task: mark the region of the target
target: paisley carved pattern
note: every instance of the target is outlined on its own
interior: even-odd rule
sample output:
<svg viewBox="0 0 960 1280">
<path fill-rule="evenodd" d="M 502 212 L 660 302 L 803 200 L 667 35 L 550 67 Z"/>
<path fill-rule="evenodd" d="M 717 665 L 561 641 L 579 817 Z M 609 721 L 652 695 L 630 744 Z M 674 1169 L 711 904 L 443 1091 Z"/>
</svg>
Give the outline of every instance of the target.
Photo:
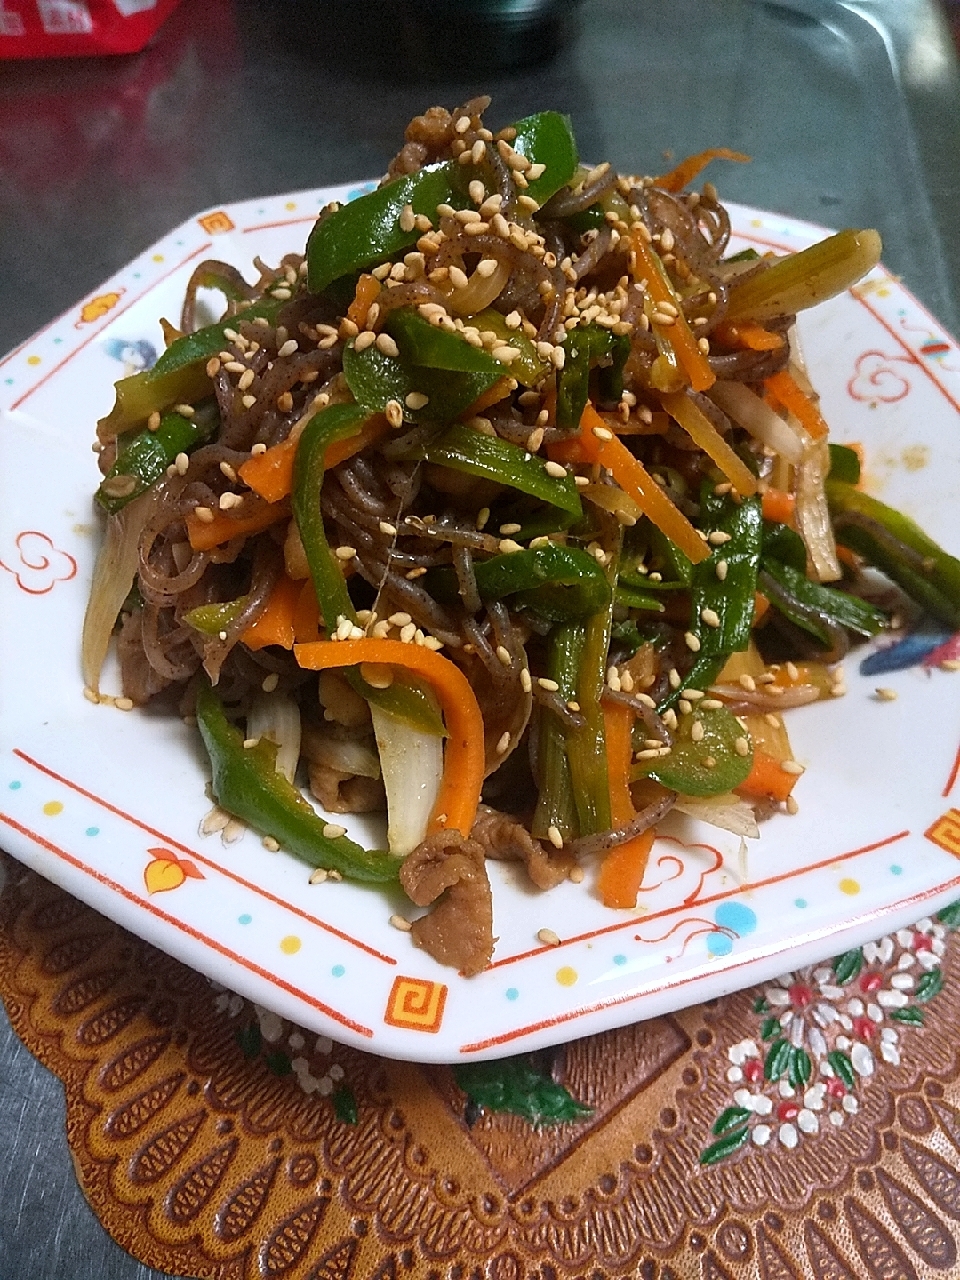
<svg viewBox="0 0 960 1280">
<path fill-rule="evenodd" d="M 318 1198 L 306 1204 L 280 1224 L 263 1246 L 260 1253 L 260 1268 L 264 1276 L 281 1276 L 289 1272 L 299 1261 L 309 1246 L 323 1218 L 329 1203 L 328 1198 Z"/>
<path fill-rule="evenodd" d="M 170 1039 L 169 1032 L 146 1037 L 132 1044 L 105 1065 L 100 1075 L 100 1085 L 105 1091 L 114 1092 L 127 1088 L 147 1070 L 168 1045 Z"/>
<path fill-rule="evenodd" d="M 167 1198 L 166 1209 L 172 1221 L 181 1226 L 193 1221 L 203 1209 L 221 1182 L 233 1160 L 238 1146 L 238 1139 L 234 1137 L 210 1153 L 173 1186 Z"/>
<path fill-rule="evenodd" d="M 145 1002 L 144 995 L 133 995 L 115 1003 L 101 1011 L 78 1028 L 76 1034 L 77 1042 L 88 1048 L 97 1047 L 111 1040 L 132 1021 Z"/>
<path fill-rule="evenodd" d="M 875 1174 L 892 1217 L 902 1233 L 918 1256 L 931 1267 L 944 1269 L 953 1265 L 957 1258 L 957 1249 L 952 1236 L 923 1203 L 897 1180 L 880 1169 Z"/>
<path fill-rule="evenodd" d="M 857 1274 L 848 1267 L 820 1228 L 808 1219 L 804 1225 L 804 1234 L 807 1256 L 811 1269 L 811 1274 L 814 1280 L 858 1280 Z"/>
<path fill-rule="evenodd" d="M 877 1218 L 849 1196 L 844 1202 L 846 1213 L 860 1257 L 872 1280 L 890 1280 L 895 1277 L 899 1280 L 918 1280 L 917 1273 L 904 1252 Z"/>
<path fill-rule="evenodd" d="M 175 1095 L 186 1078 L 186 1073 L 181 1071 L 162 1080 L 111 1113 L 104 1126 L 105 1132 L 118 1141 L 123 1141 L 134 1136 L 148 1123 L 165 1108 Z"/>
<path fill-rule="evenodd" d="M 280 1162 L 276 1157 L 257 1171 L 234 1191 L 218 1213 L 214 1225 L 214 1232 L 220 1240 L 230 1243 L 243 1237 L 258 1219 L 266 1202 Z"/>
<path fill-rule="evenodd" d="M 189 1148 L 208 1117 L 204 1111 L 198 1110 L 167 1128 L 142 1148 L 131 1166 L 130 1177 L 134 1184 L 148 1184 L 157 1182 L 175 1165 Z"/>
<path fill-rule="evenodd" d="M 52 1006 L 60 1016 L 67 1018 L 83 1012 L 99 999 L 114 985 L 121 976 L 121 972 L 114 968 L 105 968 L 66 984 L 54 999 Z"/>
<path fill-rule="evenodd" d="M 546 1069 L 595 1110 L 589 1122 L 536 1132 L 513 1117 L 486 1114 L 468 1125 L 463 1099 L 446 1070 L 391 1062 L 336 1045 L 331 1054 L 358 1103 L 358 1124 L 338 1122 L 328 1100 L 244 1057 L 235 1039 L 238 1022 L 216 1009 L 208 982 L 104 921 L 28 871 L 10 879 L 0 899 L 0 990 L 18 1032 L 66 1081 L 71 1139 L 84 1188 L 109 1232 L 150 1266 L 223 1280 L 769 1280 L 927 1280 L 960 1272 L 960 1046 L 951 1029 L 960 1024 L 960 938 L 951 938 L 943 961 L 944 989 L 925 1009 L 925 1024 L 901 1036 L 901 1063 L 881 1065 L 858 1088 L 859 1110 L 805 1138 L 795 1150 L 752 1142 L 714 1168 L 698 1164 L 711 1126 L 732 1094 L 727 1051 L 747 1034 L 755 992 L 566 1046 L 550 1054 Z"/>
</svg>

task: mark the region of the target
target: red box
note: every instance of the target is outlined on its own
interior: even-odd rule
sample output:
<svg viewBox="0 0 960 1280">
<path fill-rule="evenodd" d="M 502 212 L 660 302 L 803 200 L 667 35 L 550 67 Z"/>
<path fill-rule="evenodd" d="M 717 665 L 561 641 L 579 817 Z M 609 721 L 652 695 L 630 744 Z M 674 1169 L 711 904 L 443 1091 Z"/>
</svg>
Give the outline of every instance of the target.
<svg viewBox="0 0 960 1280">
<path fill-rule="evenodd" d="M 180 0 L 0 0 L 0 58 L 64 57 L 132 53 L 142 49 Z"/>
</svg>

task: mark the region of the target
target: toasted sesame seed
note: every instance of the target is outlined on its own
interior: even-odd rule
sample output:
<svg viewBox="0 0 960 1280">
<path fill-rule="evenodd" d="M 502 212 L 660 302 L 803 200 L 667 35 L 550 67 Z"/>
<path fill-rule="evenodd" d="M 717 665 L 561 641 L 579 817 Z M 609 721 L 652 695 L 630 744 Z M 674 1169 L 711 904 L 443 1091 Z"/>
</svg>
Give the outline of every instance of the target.
<svg viewBox="0 0 960 1280">
<path fill-rule="evenodd" d="M 103 481 L 100 487 L 102 492 L 108 497 L 120 499 L 130 496 L 137 487 L 136 478 L 130 475 L 118 475 L 109 477 Z"/>
<path fill-rule="evenodd" d="M 395 429 L 401 428 L 403 421 L 403 412 L 402 407 L 397 400 L 392 399 L 387 402 L 384 412 L 389 426 Z"/>
<path fill-rule="evenodd" d="M 780 761 L 780 770 L 791 775 L 800 775 L 804 772 L 804 768 L 797 761 L 790 759 Z"/>
<path fill-rule="evenodd" d="M 745 737 L 738 737 L 734 742 L 734 748 L 738 755 L 745 757 L 750 754 L 750 741 Z"/>
<path fill-rule="evenodd" d="M 703 607 L 700 612 L 701 620 L 708 626 L 712 628 L 718 628 L 721 624 L 720 618 L 716 611 L 707 607 Z"/>
<path fill-rule="evenodd" d="M 260 741 L 260 737 L 252 738 L 253 737 L 244 739 L 243 744 L 244 749 L 252 749 L 256 747 Z"/>
<path fill-rule="evenodd" d="M 538 426 L 529 435 L 526 442 L 526 450 L 532 454 L 536 454 L 539 450 L 542 444 L 544 436 L 544 427 Z M 548 471 L 547 474 L 554 474 Z"/>
<path fill-rule="evenodd" d="M 378 349 L 381 353 L 391 358 L 396 358 L 399 354 L 398 346 L 392 336 L 385 332 L 381 332 L 376 338 L 375 342 Z"/>
<path fill-rule="evenodd" d="M 401 627 L 408 625 L 411 621 L 411 617 L 409 613 L 402 611 L 398 611 L 389 616 L 388 621 L 392 626 Z"/>
<path fill-rule="evenodd" d="M 353 559 L 357 553 L 355 548 L 347 545 L 341 545 L 336 548 L 335 553 L 336 558 L 345 561 Z"/>
<path fill-rule="evenodd" d="M 243 499 L 240 495 L 231 491 L 227 491 L 220 495 L 218 505 L 221 510 L 229 510 L 242 505 Z"/>
<path fill-rule="evenodd" d="M 712 545 L 717 546 L 725 544 L 731 540 L 732 535 L 724 531 L 716 530 L 711 532 L 707 536 L 707 541 Z"/>
<path fill-rule="evenodd" d="M 785 804 L 787 813 L 794 816 L 799 812 L 799 804 L 795 797 L 791 794 L 787 796 Z"/>
<path fill-rule="evenodd" d="M 417 411 L 425 407 L 429 402 L 429 397 L 421 392 L 414 391 L 407 394 L 405 401 L 406 406 L 412 410 Z"/>
<path fill-rule="evenodd" d="M 522 528 L 522 525 L 515 523 L 507 523 L 500 526 L 499 532 L 504 535 L 511 535 L 520 532 Z"/>
<path fill-rule="evenodd" d="M 692 722 L 691 729 L 691 740 L 695 742 L 702 742 L 705 732 L 702 721 L 696 719 Z"/>
<path fill-rule="evenodd" d="M 399 216 L 399 222 L 400 228 L 403 232 L 408 234 L 412 232 L 416 229 L 416 216 L 410 203 L 404 205 Z"/>
<path fill-rule="evenodd" d="M 254 380 L 255 375 L 252 369 L 246 368 L 238 380 L 237 386 L 240 391 L 245 391 L 250 387 Z"/>
<path fill-rule="evenodd" d="M 496 648 L 496 654 L 498 659 L 503 666 L 508 667 L 512 666 L 512 659 L 509 651 L 505 646 L 501 645 Z"/>
<path fill-rule="evenodd" d="M 675 690 L 679 688 L 681 683 L 681 678 L 679 673 L 676 668 L 670 668 L 668 675 L 668 682 L 671 688 Z"/>
<path fill-rule="evenodd" d="M 612 432 L 607 427 L 593 427 L 592 432 L 597 438 L 603 441 L 611 441 L 614 437 Z"/>
<path fill-rule="evenodd" d="M 340 825 L 328 823 L 324 825 L 322 834 L 329 839 L 335 839 L 346 835 L 346 828 Z"/>
<path fill-rule="evenodd" d="M 389 921 L 390 925 L 399 931 L 409 933 L 412 929 L 412 924 L 408 919 L 399 914 L 395 913 L 389 917 Z"/>
<path fill-rule="evenodd" d="M 570 882 L 577 884 L 582 883 L 585 877 L 585 873 L 582 867 L 578 865 L 574 865 L 570 870 L 567 877 Z"/>
<path fill-rule="evenodd" d="M 196 412 L 194 407 L 185 403 L 181 403 L 174 406 L 173 412 L 181 416 L 188 418 L 192 418 Z"/>
<path fill-rule="evenodd" d="M 687 631 L 684 635 L 684 641 L 687 647 L 693 652 L 698 652 L 701 648 L 701 641 L 694 633 Z"/>
<path fill-rule="evenodd" d="M 485 141 L 481 138 L 477 138 L 474 142 L 468 154 L 472 164 L 477 165 L 483 160 L 486 150 Z"/>
<path fill-rule="evenodd" d="M 875 694 L 878 700 L 883 701 L 892 701 L 897 700 L 898 696 L 897 691 L 888 687 L 876 687 Z"/>
<path fill-rule="evenodd" d="M 793 662 L 788 660 L 785 664 L 786 673 L 791 682 L 797 682 L 799 679 L 799 670 Z"/>
<path fill-rule="evenodd" d="M 320 884 L 326 882 L 329 874 L 326 868 L 319 867 L 312 872 L 308 882 L 311 884 Z"/>
<path fill-rule="evenodd" d="M 373 345 L 376 341 L 376 336 L 372 331 L 366 330 L 356 337 L 354 345 L 357 352 L 361 352 Z"/>
<path fill-rule="evenodd" d="M 504 344 L 498 344 L 492 348 L 491 355 L 497 360 L 502 363 L 509 364 L 520 357 L 521 353 L 517 348 Z"/>
<path fill-rule="evenodd" d="M 241 402 L 244 408 L 251 408 L 256 404 L 257 398 L 254 394 L 248 393 L 242 397 Z"/>
<path fill-rule="evenodd" d="M 687 698 L 679 698 L 679 700 L 677 705 L 681 715 L 687 715 L 692 713 L 693 705 Z"/>
<path fill-rule="evenodd" d="M 276 406 L 279 412 L 284 413 L 291 413 L 294 404 L 292 395 L 289 391 L 285 391 L 278 396 L 276 402 Z"/>
<path fill-rule="evenodd" d="M 520 674 L 520 680 L 522 689 L 526 693 L 530 693 L 532 689 L 532 679 L 528 668 L 522 667 Z"/>
<path fill-rule="evenodd" d="M 546 691 L 553 692 L 559 692 L 559 685 L 557 681 L 546 677 L 539 677 L 537 680 L 537 684 Z"/>
<path fill-rule="evenodd" d="M 700 705 L 703 709 L 712 710 L 721 710 L 724 704 L 721 700 L 714 698 L 704 698 Z"/>
<path fill-rule="evenodd" d="M 728 571 L 728 562 L 723 559 L 716 562 L 715 569 L 716 576 L 721 582 L 726 579 Z"/>
<path fill-rule="evenodd" d="M 397 535 L 397 527 L 386 521 L 379 521 L 379 531 L 390 537 L 393 537 Z"/>
<path fill-rule="evenodd" d="M 203 523 L 212 523 L 214 519 L 213 513 L 208 507 L 202 506 L 197 506 L 194 510 L 194 516 Z"/>
<path fill-rule="evenodd" d="M 558 479 L 566 477 L 567 473 L 566 469 L 560 463 L 550 460 L 544 463 L 544 471 L 550 476 Z"/>
<path fill-rule="evenodd" d="M 498 754 L 504 754 L 509 749 L 511 737 L 510 732 L 504 732 L 498 741 L 496 749 Z"/>
<path fill-rule="evenodd" d="M 510 554 L 522 551 L 524 549 L 521 544 L 510 538 L 501 538 L 498 544 L 499 551 L 504 554 Z"/>
</svg>

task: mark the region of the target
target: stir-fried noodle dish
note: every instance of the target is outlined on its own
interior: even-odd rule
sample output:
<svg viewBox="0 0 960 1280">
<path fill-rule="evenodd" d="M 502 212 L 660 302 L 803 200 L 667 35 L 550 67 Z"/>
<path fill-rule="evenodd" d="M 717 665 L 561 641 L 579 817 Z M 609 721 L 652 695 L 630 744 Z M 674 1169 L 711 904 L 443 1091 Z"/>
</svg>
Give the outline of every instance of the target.
<svg viewBox="0 0 960 1280">
<path fill-rule="evenodd" d="M 841 659 L 851 643 L 875 635 L 905 603 L 960 628 L 960 567 L 906 518 L 861 491 L 858 450 L 831 444 L 797 343 L 795 313 L 849 287 L 879 260 L 877 233 L 848 230 L 788 257 L 730 251 L 730 220 L 711 183 L 692 187 L 707 162 L 746 159 L 723 150 L 692 157 L 660 177 L 633 177 L 580 163 L 568 119 L 549 110 L 492 133 L 480 98 L 453 112 L 435 107 L 413 120 L 381 186 L 347 205 L 322 210 L 303 253 L 256 265 L 255 283 L 224 262 L 205 261 L 191 277 L 178 327 L 164 320 L 167 348 L 154 367 L 118 383 L 115 408 L 98 424 L 99 503 L 108 517 L 83 633 L 84 678 L 94 701 L 110 639 L 115 634 L 125 705 L 158 702 L 198 726 L 211 761 L 213 794 L 220 808 L 314 869 L 307 877 L 402 887 L 413 905 L 412 942 L 469 976 L 489 964 L 495 943 L 487 858 L 518 860 L 539 890 L 570 879 L 611 907 L 634 907 L 658 824 L 673 808 L 749 838 L 775 809 L 795 812 L 797 778 L 783 711 L 842 691 Z M 338 815 L 386 810 L 386 849 L 368 851 L 349 838 Z M 199 307 L 216 293 L 227 301 L 220 322 L 196 328 Z"/>
</svg>

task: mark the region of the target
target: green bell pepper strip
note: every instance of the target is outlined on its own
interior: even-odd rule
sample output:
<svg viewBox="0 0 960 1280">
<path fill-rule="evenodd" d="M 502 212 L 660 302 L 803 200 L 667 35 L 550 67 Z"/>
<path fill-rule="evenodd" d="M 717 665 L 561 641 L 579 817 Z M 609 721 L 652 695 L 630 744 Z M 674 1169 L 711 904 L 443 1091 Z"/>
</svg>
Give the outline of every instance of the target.
<svg viewBox="0 0 960 1280">
<path fill-rule="evenodd" d="M 495 333 L 504 342 L 520 352 L 520 356 L 507 366 L 510 374 L 524 387 L 537 386 L 553 368 L 552 363 L 543 359 L 538 355 L 535 343 L 520 328 L 514 329 L 507 325 L 505 316 L 492 307 L 470 316 L 469 324 L 481 332 L 487 331 Z"/>
<path fill-rule="evenodd" d="M 505 367 L 485 350 L 473 347 L 460 333 L 449 331 L 431 323 L 415 310 L 405 307 L 390 311 L 384 323 L 384 329 L 395 339 L 402 359 L 409 364 L 447 371 L 489 375 L 490 385 L 505 373 Z"/>
<path fill-rule="evenodd" d="M 793 623 L 814 636 L 828 647 L 832 642 L 829 632 L 809 616 L 809 609 L 823 614 L 831 621 L 865 637 L 876 635 L 884 626 L 886 619 L 884 614 L 865 601 L 836 588 L 812 582 L 794 568 L 765 556 L 762 561 L 762 574 L 768 575 L 786 594 L 786 600 L 778 593 L 771 597 L 771 604 L 787 616 Z M 801 607 L 794 610 L 789 605 L 793 600 Z M 763 579 L 761 575 L 760 586 L 763 591 Z"/>
<path fill-rule="evenodd" d="M 172 405 L 180 403 L 193 404 L 196 400 L 208 397 L 211 392 L 211 382 L 202 366 L 189 364 L 160 377 L 151 377 L 153 370 L 145 371 L 117 381 L 115 385 L 115 404 L 109 413 L 98 421 L 100 438 L 115 437 L 144 424 L 153 412 L 160 412 Z"/>
<path fill-rule="evenodd" d="M 630 352 L 629 338 L 624 335 L 618 336 L 597 324 L 589 324 L 570 331 L 564 344 L 564 366 L 558 375 L 556 421 L 559 428 L 572 429 L 578 427 L 589 396 L 589 382 L 591 370 L 605 361 L 600 371 L 599 399 L 606 401 L 619 399 L 623 388 L 623 369 Z"/>
<path fill-rule="evenodd" d="M 197 723 L 211 762 L 213 776 L 212 791 L 217 803 L 263 835 L 270 835 L 285 849 L 309 865 L 337 871 L 347 879 L 370 884 L 396 885 L 401 861 L 384 851 L 368 851 L 345 836 L 329 837 L 323 831 L 329 825 L 275 767 L 277 745 L 262 737 L 254 747 L 245 748 L 242 733 L 228 721 L 220 701 L 210 685 L 204 685 L 198 695 L 196 709 Z"/>
<path fill-rule="evenodd" d="M 577 147 L 569 117 L 553 111 L 544 111 L 525 118 L 514 124 L 516 135 L 510 144 L 515 151 L 536 163 L 545 163 L 545 170 L 539 178 L 528 180 L 528 186 L 524 192 L 542 205 L 555 193 L 570 182 L 576 170 L 578 162 Z"/>
<path fill-rule="evenodd" d="M 538 801 L 531 824 L 531 833 L 538 839 L 548 838 L 548 831 L 552 827 L 559 831 L 565 842 L 575 838 L 580 832 L 574 796 L 574 789 L 564 728 L 558 717 L 548 709 L 541 708 L 538 723 L 538 742 L 539 788 Z M 576 684 L 586 633 L 582 623 L 575 622 L 555 626 L 547 638 L 546 675 L 557 683 L 559 697 L 566 702 L 576 697 Z"/>
<path fill-rule="evenodd" d="M 529 608 L 548 622 L 564 622 L 586 617 L 606 607 L 610 599 L 610 586 L 603 570 L 593 557 L 580 549 L 550 543 L 473 562 L 478 594 L 483 601 L 501 600 L 514 595 L 516 609 Z M 430 571 L 425 580 L 429 591 L 443 602 L 457 597 L 456 574 L 445 566 Z"/>
<path fill-rule="evenodd" d="M 838 542 L 856 552 L 898 584 L 907 594 L 935 618 L 954 628 L 960 628 L 960 561 L 947 553 L 921 530 L 913 520 L 874 498 L 839 480 L 828 478 L 825 488 Z M 862 516 L 872 522 L 873 528 L 843 522 L 843 515 Z"/>
<path fill-rule="evenodd" d="M 631 781 L 646 776 L 673 790 L 687 796 L 704 797 L 729 792 L 746 780 L 753 766 L 753 749 L 749 736 L 732 713 L 724 708 L 708 709 L 696 706 L 693 713 L 679 716 L 670 754 L 650 762 L 640 762 L 631 769 Z M 693 723 L 698 720 L 703 728 L 703 738 L 695 742 L 692 737 Z M 742 756 L 736 749 L 736 741 L 745 739 L 751 749 Z"/>
<path fill-rule="evenodd" d="M 114 514 L 149 488 L 164 475 L 167 468 L 182 451 L 188 453 L 211 437 L 218 422 L 217 406 L 211 403 L 200 408 L 193 420 L 174 412 L 163 413 L 157 431 L 141 430 L 122 446 L 114 464 L 96 492 L 95 499 L 106 512 Z M 110 496 L 108 483 L 112 478 L 129 476 L 136 481 L 135 487 L 128 493 L 120 497 Z"/>
<path fill-rule="evenodd" d="M 830 465 L 828 474 L 831 479 L 857 486 L 861 477 L 861 465 L 859 456 L 855 450 L 849 447 L 833 443 L 828 444 Z"/>
<path fill-rule="evenodd" d="M 178 370 L 195 365 L 205 365 L 208 360 L 219 353 L 228 343 L 225 331 L 229 329 L 236 330 L 240 323 L 262 317 L 272 323 L 276 320 L 282 308 L 288 304 L 286 300 L 268 298 L 250 305 L 216 323 L 180 337 L 169 346 L 146 374 L 147 382 L 154 382 Z"/>
<path fill-rule="evenodd" d="M 247 601 L 247 596 L 245 595 L 230 601 L 200 605 L 183 615 L 183 622 L 205 635 L 215 636 L 228 627 L 239 615 Z"/>
<path fill-rule="evenodd" d="M 486 373 L 453 371 L 413 365 L 401 359 L 387 356 L 374 345 L 359 353 L 351 342 L 345 349 L 343 355 L 343 371 L 348 385 L 357 402 L 370 412 L 383 412 L 390 401 L 399 402 L 404 420 L 425 425 L 443 425 L 460 416 L 507 371 L 495 361 L 496 372 Z M 410 409 L 406 398 L 412 393 L 421 393 L 427 402 L 417 409 Z"/>
<path fill-rule="evenodd" d="M 469 474 L 495 481 L 566 512 L 575 519 L 582 517 L 582 506 L 575 481 L 571 473 L 561 477 L 548 475 L 543 459 L 499 437 L 485 434 L 461 423 L 455 423 L 440 435 L 421 446 L 413 456 Z"/>
<path fill-rule="evenodd" d="M 319 606 L 328 634 L 334 631 L 340 616 L 356 622 L 356 613 L 342 570 L 327 541 L 320 504 L 320 494 L 324 478 L 326 450 L 332 442 L 355 435 L 370 415 L 363 407 L 355 404 L 337 404 L 322 409 L 309 421 L 300 437 L 295 459 L 292 495 L 292 508 L 309 566 Z M 343 672 L 353 688 L 370 703 L 425 732 L 441 736 L 446 732 L 433 694 L 419 684 L 396 681 L 387 689 L 376 689 L 366 683 L 355 669 Z"/>
<path fill-rule="evenodd" d="M 665 604 L 654 595 L 638 590 L 632 586 L 624 583 L 622 578 L 615 590 L 615 597 L 616 603 L 632 609 L 664 613 L 666 609 Z"/>
<path fill-rule="evenodd" d="M 565 728 L 565 738 L 580 832 L 584 836 L 610 830 L 611 823 L 609 784 L 601 694 L 605 685 L 607 660 L 612 623 L 612 598 L 610 606 L 588 618 L 584 624 L 584 639 L 577 679 L 576 698 L 585 720 L 583 728 Z"/>
<path fill-rule="evenodd" d="M 789 565 L 801 573 L 805 573 L 807 564 L 807 553 L 805 543 L 796 531 L 784 524 L 764 521 L 762 537 L 762 556 Z"/>
<path fill-rule="evenodd" d="M 414 213 L 437 221 L 437 205 L 447 204 L 454 208 L 466 208 L 469 202 L 467 169 L 452 160 L 424 167 L 415 173 L 399 177 L 345 205 L 320 219 L 313 228 L 307 241 L 308 283 L 311 292 L 320 293 L 341 277 L 360 271 L 409 250 L 423 233 L 415 227 L 404 231 L 400 221 L 404 206 L 410 205 Z"/>
<path fill-rule="evenodd" d="M 700 528 L 708 532 L 722 532 L 730 535 L 730 540 L 715 548 L 709 558 L 693 567 L 691 586 L 691 631 L 700 641 L 699 655 L 703 657 L 729 654 L 747 649 L 752 628 L 763 524 L 760 498 L 752 497 L 735 504 L 727 495 L 719 496 L 714 493 L 712 484 L 705 482 L 701 490 Z M 718 626 L 707 625 L 703 620 L 703 611 L 712 612 L 720 622 Z M 722 560 L 727 564 L 726 576 L 722 581 L 717 575 L 717 565 Z"/>
</svg>

